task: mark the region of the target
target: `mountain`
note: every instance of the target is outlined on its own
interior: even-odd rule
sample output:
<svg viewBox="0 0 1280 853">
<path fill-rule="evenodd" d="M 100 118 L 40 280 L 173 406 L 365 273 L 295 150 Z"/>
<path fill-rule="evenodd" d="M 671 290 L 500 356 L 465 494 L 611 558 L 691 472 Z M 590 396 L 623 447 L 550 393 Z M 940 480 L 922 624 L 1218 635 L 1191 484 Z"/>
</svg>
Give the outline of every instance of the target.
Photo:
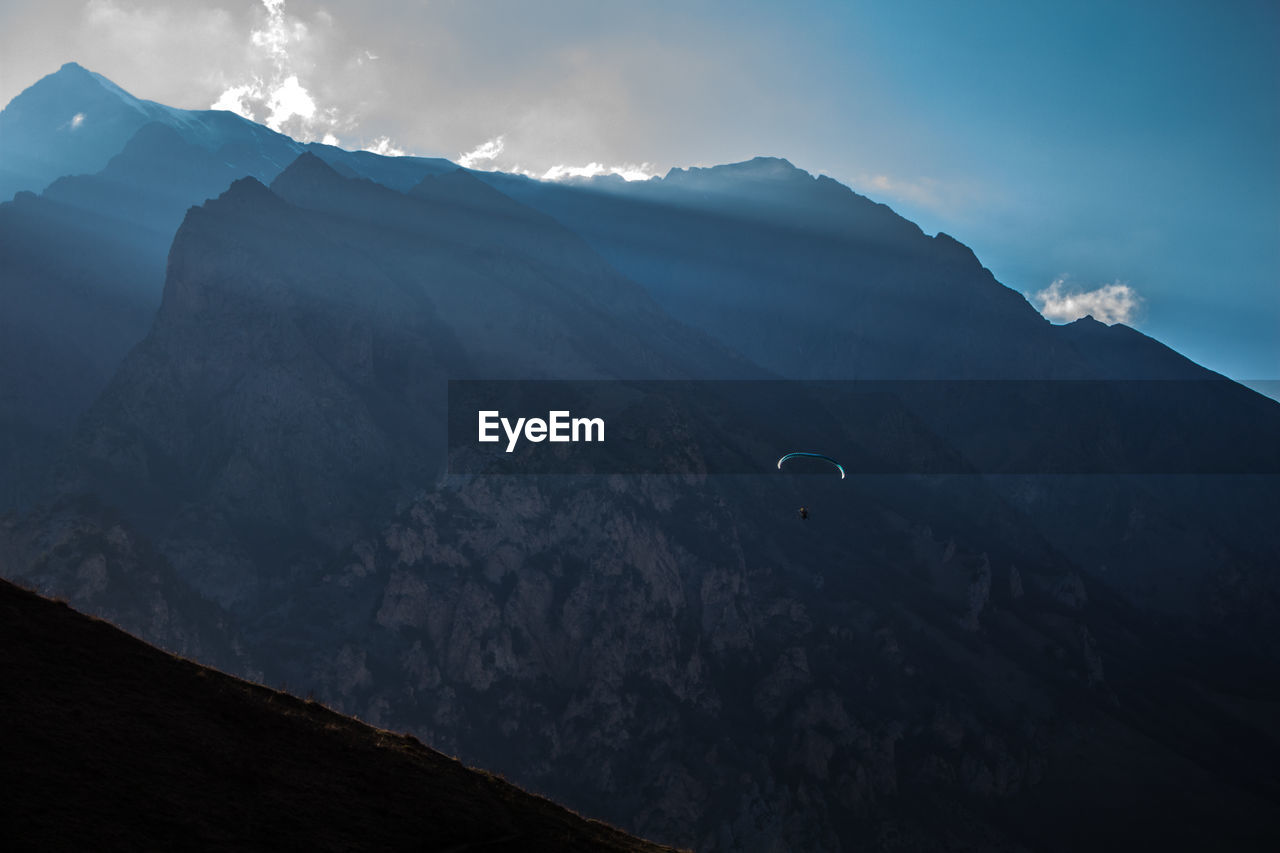
<svg viewBox="0 0 1280 853">
<path fill-rule="evenodd" d="M 103 77 L 70 62 L 18 95 L 0 114 L 0 199 L 13 199 L 0 204 L 0 265 L 5 271 L 0 293 L 4 356 L 0 361 L 0 397 L 6 402 L 0 415 L 5 440 L 0 447 L 0 508 L 28 507 L 76 419 L 99 392 L 126 352 L 144 336 L 158 305 L 169 244 L 186 208 L 222 191 L 232 180 L 245 174 L 274 175 L 302 149 L 295 141 L 227 112 L 180 110 L 136 98 Z"/>
<path fill-rule="evenodd" d="M 665 177 L 627 183 L 615 175 L 554 183 L 499 173 L 476 174 L 510 196 L 551 215 L 584 238 L 622 272 L 643 285 L 674 318 L 712 333 L 718 340 L 779 375 L 799 379 L 1202 379 L 1209 372 L 1122 323 L 1107 327 L 1090 318 L 1060 327 L 1048 323 L 1021 295 L 999 283 L 966 246 L 944 233 L 931 237 L 903 217 L 825 176 L 813 176 L 778 157 L 759 157 L 749 161 L 706 168 L 672 169 Z"/>
<path fill-rule="evenodd" d="M 19 488 L 31 508 L 0 523 L 2 571 L 112 617 L 144 638 L 267 683 L 294 685 L 374 724 L 400 730 L 646 837 L 714 850 L 1201 848 L 1274 847 L 1280 736 L 1271 720 L 1280 666 L 1280 534 L 1268 520 L 1280 512 L 1280 405 L 1206 371 L 1134 330 L 1087 320 L 1055 328 L 948 236 L 930 237 L 886 207 L 772 157 L 643 181 L 591 180 L 559 185 L 309 145 L 269 178 L 230 176 L 200 146 L 163 124 L 140 127 L 108 166 L 0 207 L 36 244 L 84 211 L 99 210 L 101 252 L 137 262 L 126 236 L 173 229 L 142 336 L 61 414 L 60 464 Z M 624 399 L 661 402 L 641 437 L 673 475 L 584 474 L 527 467 L 476 475 L 444 441 L 451 379 L 582 380 Z M 37 302 L 29 314 L 50 359 L 86 328 L 73 300 Z M 776 470 L 777 455 L 799 446 L 838 453 L 849 478 Z M 49 250 L 30 259 L 30 295 L 69 262 Z M 118 301 L 124 274 L 82 280 Z M 58 390 L 25 385 L 25 367 L 7 379 L 57 407 Z M 10 431 L 17 461 L 41 430 Z M 211 194 L 183 206 L 178 186 Z"/>
<path fill-rule="evenodd" d="M 348 151 L 335 146 L 315 142 L 306 144 L 306 150 L 327 163 L 344 176 L 364 178 L 402 192 L 407 191 L 428 176 L 455 171 L 458 167 L 450 161 L 440 158 L 409 156 L 385 156 L 366 151 Z"/>
<path fill-rule="evenodd" d="M 1176 795 L 1184 819 L 1151 834 L 1152 839 L 1198 832 L 1220 814 L 1235 813 L 1234 843 L 1266 828 L 1246 815 L 1275 796 L 1251 757 L 1276 748 L 1254 717 L 1270 696 L 1241 678 L 1275 669 L 1264 654 L 1224 668 L 1216 653 L 1175 673 L 1153 664 L 1196 642 L 1183 625 L 1168 628 L 1036 531 L 1043 525 L 980 478 L 875 478 L 819 485 L 751 478 L 626 483 L 584 478 L 440 481 L 444 380 L 467 377 L 695 378 L 769 376 L 673 319 L 564 225 L 462 171 L 427 177 L 406 193 L 341 173 L 306 153 L 266 187 L 248 178 L 188 214 L 173 243 L 162 307 L 147 338 L 127 359 L 78 428 L 76 489 L 107 497 L 173 570 L 174 584 L 212 600 L 237 627 L 244 667 L 274 681 L 308 685 L 333 705 L 384 725 L 413 729 L 430 742 L 649 836 L 702 847 L 760 849 L 785 839 L 808 850 L 886 844 L 879 834 L 898 826 L 926 847 L 982 838 L 987 848 L 1054 847 L 1038 826 L 1061 827 L 1079 809 L 1100 810 L 1075 830 L 1081 844 L 1130 837 L 1100 809 L 1113 801 L 1153 820 Z M 1133 775 L 1087 796 L 1087 771 L 1115 749 L 1133 750 Z M 814 505 L 814 536 L 798 537 L 790 511 L 802 502 Z M 1241 739 L 1229 749 L 1215 740 L 1225 713 Z M 769 427 L 784 433 L 795 408 L 780 407 Z M 1161 771 L 1175 775 L 1186 795 L 1156 785 Z M 1184 708 L 1179 720 L 1162 717 L 1157 704 Z"/>
<path fill-rule="evenodd" d="M 1272 401 L 1219 377 L 1132 328 L 1085 319 L 1063 326 L 1050 325 L 1019 294 L 1001 285 L 967 248 L 943 233 L 931 238 L 897 214 L 826 177 L 813 177 L 778 158 L 758 158 L 738 164 L 673 171 L 645 182 L 596 177 L 559 185 L 489 172 L 477 176 L 574 230 L 671 314 L 782 377 L 810 380 L 915 380 L 930 402 L 914 414 L 972 458 L 999 456 L 1048 472 L 1066 447 L 1079 446 L 1080 436 L 1135 429 L 1138 410 L 1167 412 L 1162 424 L 1133 433 L 1122 462 L 1076 477 L 1002 477 L 991 480 L 1006 500 L 1028 511 L 1028 521 L 1081 564 L 1103 572 L 1140 602 L 1232 630 L 1250 623 L 1249 642 L 1280 648 L 1264 626 L 1278 604 L 1273 573 L 1280 537 L 1246 521 L 1280 509 L 1274 456 L 1230 463 L 1231 447 L 1248 452 L 1276 446 L 1266 436 L 1280 428 Z M 1139 456 L 1159 447 L 1178 447 L 1171 464 L 1132 467 Z M 1099 528 L 1111 533 L 1099 539 L 1079 532 Z M 984 469 L 1016 473 L 1017 465 Z"/>
<path fill-rule="evenodd" d="M 40 192 L 59 177 L 96 173 L 103 169 L 143 127 L 155 123 L 171 130 L 185 141 L 241 169 L 236 177 L 249 175 L 267 183 L 303 150 L 309 150 L 348 169 L 351 174 L 379 180 L 398 189 L 406 189 L 427 174 L 454 167 L 445 160 L 413 157 L 389 158 L 318 143 L 303 144 L 230 112 L 218 110 L 191 110 L 175 108 L 135 97 L 104 77 L 70 61 L 15 97 L 0 113 L 0 202 L 20 191 Z"/>
<path fill-rule="evenodd" d="M 130 850 L 166 847 L 277 850 L 283 846 L 322 850 L 377 849 L 453 850 L 668 851 L 578 815 L 428 748 L 413 737 L 374 728 L 311 701 L 234 678 L 148 646 L 105 623 L 1 581 L 0 676 L 7 686 L 0 700 L 8 838 L 22 850 Z"/>
<path fill-rule="evenodd" d="M 750 366 L 661 314 L 641 289 L 611 271 L 581 240 L 548 218 L 507 199 L 465 174 L 433 177 L 407 196 L 364 179 L 345 178 L 309 152 L 299 157 L 268 189 L 249 177 L 189 214 L 173 241 L 163 301 L 152 328 L 81 421 L 67 487 L 106 495 L 153 535 L 196 523 L 261 531 L 286 530 L 335 545 L 404 496 L 435 481 L 443 465 L 446 379 L 472 377 L 676 377 L 752 375 Z M 196 586 L 226 604 L 246 594 L 246 585 L 278 586 L 265 551 L 247 562 L 259 568 L 232 582 L 207 564 L 207 554 L 187 570 Z M 446 203 L 456 190 L 475 199 L 473 206 Z"/>
<path fill-rule="evenodd" d="M 302 149 L 299 143 L 227 111 L 178 109 L 136 98 L 108 80 L 72 62 L 20 93 L 0 113 L 0 148 L 4 153 L 4 173 L 0 177 L 0 198 L 7 199 L 20 190 L 38 192 L 60 176 L 95 173 L 102 169 L 143 126 L 156 122 L 175 130 L 184 140 L 212 152 L 227 148 L 247 151 L 280 169 Z"/>
<path fill-rule="evenodd" d="M 929 237 L 907 220 L 826 177 L 815 178 L 779 158 L 762 158 L 708 169 L 674 170 L 664 178 L 632 183 L 592 181 L 560 186 L 497 173 L 480 176 L 511 196 L 551 215 L 582 236 L 619 270 L 643 285 L 674 318 L 711 333 L 721 342 L 781 376 L 802 379 L 1086 378 L 1088 373 L 1079 356 L 1021 296 L 998 283 L 965 246 L 945 235 Z"/>
<path fill-rule="evenodd" d="M 116 219 L 25 193 L 0 208 L 0 368 L 0 508 L 29 506 L 77 418 L 104 386 L 127 350 L 145 334 L 153 317 L 163 273 L 167 239 L 121 227 Z"/>
<path fill-rule="evenodd" d="M 126 352 L 143 338 L 159 305 L 169 247 L 187 209 L 221 193 L 235 180 L 249 175 L 268 183 L 305 148 L 350 175 L 371 177 L 405 190 L 428 176 L 456 168 L 446 161 L 427 158 L 390 158 L 317 144 L 306 146 L 228 112 L 179 110 L 133 97 L 105 78 L 71 63 L 21 93 L 0 115 L 0 151 L 4 151 L 0 198 L 18 197 L 0 204 L 0 265 L 6 272 L 0 292 L 0 401 L 0 508 L 28 507 L 75 420 L 102 389 Z"/>
</svg>

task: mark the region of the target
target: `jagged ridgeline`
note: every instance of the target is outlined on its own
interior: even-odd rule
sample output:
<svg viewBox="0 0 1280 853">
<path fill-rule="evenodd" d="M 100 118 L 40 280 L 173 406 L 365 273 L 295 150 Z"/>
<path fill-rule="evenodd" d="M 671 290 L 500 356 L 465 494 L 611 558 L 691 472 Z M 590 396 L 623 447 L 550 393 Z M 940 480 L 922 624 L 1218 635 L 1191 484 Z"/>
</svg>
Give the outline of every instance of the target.
<svg viewBox="0 0 1280 853">
<path fill-rule="evenodd" d="M 1053 327 L 950 236 L 930 236 L 886 207 L 773 157 L 646 180 L 594 179 L 559 184 L 460 169 L 444 160 L 382 157 L 299 143 L 229 114 L 181 111 L 138 100 L 73 64 L 27 90 L 0 115 L 6 192 L 22 191 L 0 207 L 0 462 L 2 570 L 165 647 L 239 674 L 306 693 L 377 726 L 412 732 L 425 743 L 648 838 L 703 850 L 874 849 L 1270 848 L 1277 837 L 1276 728 L 1280 548 L 1279 405 L 1209 372 L 1133 329 L 1089 320 Z M 901 394 L 872 409 L 858 398 L 816 399 L 799 382 L 747 432 L 727 428 L 713 455 L 671 420 L 657 443 L 680 462 L 677 476 L 448 476 L 445 437 L 449 380 L 812 382 L 926 382 L 930 408 Z M 776 470 L 775 460 L 812 439 L 840 459 L 917 451 L 948 466 L 823 478 Z M 710 475 L 720 460 L 758 457 L 761 473 Z M 1055 389 L 1084 387 L 1099 404 L 1072 408 Z M 112 132 L 63 140 L 72 117 Z M 1085 450 L 1107 463 L 1083 474 L 1064 464 Z M 709 393 L 691 411 L 712 413 L 725 399 Z M 1014 395 L 975 393 L 1016 379 Z"/>
</svg>

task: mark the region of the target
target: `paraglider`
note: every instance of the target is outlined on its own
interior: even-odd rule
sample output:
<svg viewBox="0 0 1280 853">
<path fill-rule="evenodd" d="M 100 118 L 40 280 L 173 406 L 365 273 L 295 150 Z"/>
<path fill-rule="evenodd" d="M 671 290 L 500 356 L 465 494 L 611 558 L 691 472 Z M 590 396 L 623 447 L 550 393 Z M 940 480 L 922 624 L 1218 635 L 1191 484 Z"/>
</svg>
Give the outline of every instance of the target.
<svg viewBox="0 0 1280 853">
<path fill-rule="evenodd" d="M 841 479 L 845 479 L 845 471 L 842 465 L 834 459 L 824 454 L 812 452 L 792 452 L 786 454 L 779 459 L 777 463 L 778 468 L 780 471 L 786 461 L 796 458 L 814 458 L 826 461 L 832 465 L 839 471 Z"/>
<path fill-rule="evenodd" d="M 781 471 L 784 463 L 796 458 L 814 458 L 827 462 L 836 468 L 842 480 L 846 477 L 844 467 L 836 460 L 824 454 L 812 452 L 792 452 L 784 455 L 777 461 L 777 468 Z M 809 517 L 809 511 L 807 506 L 802 505 L 797 512 L 801 521 L 807 521 Z"/>
</svg>

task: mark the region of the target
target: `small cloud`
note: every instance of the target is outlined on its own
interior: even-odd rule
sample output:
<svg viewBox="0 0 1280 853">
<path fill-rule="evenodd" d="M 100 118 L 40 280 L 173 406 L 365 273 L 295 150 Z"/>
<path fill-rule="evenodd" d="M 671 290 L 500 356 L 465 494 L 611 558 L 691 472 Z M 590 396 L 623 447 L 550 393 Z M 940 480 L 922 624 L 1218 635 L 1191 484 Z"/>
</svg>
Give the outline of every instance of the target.
<svg viewBox="0 0 1280 853">
<path fill-rule="evenodd" d="M 71 118 L 69 125 L 72 130 L 78 129 L 83 123 L 85 119 L 84 113 L 78 112 Z"/>
<path fill-rule="evenodd" d="M 268 126 L 277 129 L 290 119 L 296 117 L 303 119 L 304 121 L 314 119 L 316 112 L 316 105 L 314 100 L 305 88 L 300 84 L 296 75 L 289 75 L 272 93 L 267 105 L 270 113 L 267 119 Z"/>
<path fill-rule="evenodd" d="M 910 179 L 895 178 L 884 174 L 862 175 L 862 183 L 874 191 L 896 199 L 912 202 L 931 209 L 942 209 L 947 204 L 941 196 L 939 183 L 935 180 L 925 177 Z"/>
<path fill-rule="evenodd" d="M 1000 200 L 1001 196 L 993 187 L 969 179 L 959 178 L 940 180 L 926 176 L 908 177 L 893 176 L 881 173 L 865 173 L 858 176 L 855 188 L 874 196 L 878 196 L 893 202 L 911 205 L 952 218 L 963 217 L 979 205 L 988 206 Z"/>
<path fill-rule="evenodd" d="M 397 147 L 393 144 L 388 136 L 383 136 L 375 139 L 372 145 L 366 146 L 362 150 L 385 156 L 399 157 L 405 155 L 406 151 Z"/>
<path fill-rule="evenodd" d="M 332 133 L 327 132 L 321 140 L 323 145 L 338 146 L 339 144 L 339 139 Z"/>
<path fill-rule="evenodd" d="M 478 163 L 495 160 L 504 150 L 504 136 L 500 135 L 483 143 L 471 151 L 463 154 L 458 158 L 457 163 L 464 168 L 470 169 L 475 168 Z"/>
<path fill-rule="evenodd" d="M 1054 281 L 1046 288 L 1033 295 L 1033 299 L 1040 303 L 1040 312 L 1047 319 L 1069 323 L 1090 314 L 1094 319 L 1106 324 L 1127 323 L 1135 316 L 1142 301 L 1137 292 L 1126 283 L 1118 281 L 1090 290 L 1080 290 L 1068 291 L 1065 276 Z"/>
<path fill-rule="evenodd" d="M 592 177 L 608 174 L 617 175 L 628 181 L 647 180 L 655 175 L 649 163 L 606 166 L 594 161 L 584 166 L 578 167 L 562 165 L 553 166 L 540 176 L 541 181 L 558 181 L 571 178 L 586 177 Z"/>
<path fill-rule="evenodd" d="M 505 135 L 500 135 L 486 141 L 472 150 L 460 155 L 456 162 L 464 168 L 507 172 L 545 181 L 559 181 L 576 178 L 588 178 L 603 175 L 617 175 L 628 181 L 647 180 L 655 176 L 651 163 L 615 165 L 611 166 L 593 161 L 584 166 L 573 166 L 558 164 L 539 172 L 524 168 L 517 162 L 513 166 L 510 157 L 502 158 L 506 152 Z M 499 163 L 501 157 L 505 162 Z"/>
<path fill-rule="evenodd" d="M 224 110 L 236 113 L 245 119 L 254 120 L 253 111 L 247 101 L 260 98 L 262 89 L 260 81 L 254 83 L 228 87 L 210 107 L 214 110 Z"/>
</svg>

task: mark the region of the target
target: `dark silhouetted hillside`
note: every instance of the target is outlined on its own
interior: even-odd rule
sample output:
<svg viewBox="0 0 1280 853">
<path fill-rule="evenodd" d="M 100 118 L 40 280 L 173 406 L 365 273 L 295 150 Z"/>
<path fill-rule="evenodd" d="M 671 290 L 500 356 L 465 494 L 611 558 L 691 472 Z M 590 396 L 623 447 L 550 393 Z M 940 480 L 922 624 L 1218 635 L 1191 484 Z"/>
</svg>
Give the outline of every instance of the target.
<svg viewBox="0 0 1280 853">
<path fill-rule="evenodd" d="M 105 623 L 0 580 L 0 772 L 7 850 L 340 850 L 651 851 L 666 850 L 570 812 L 487 773 L 472 770 L 406 736 L 374 728 L 309 701 L 237 679 L 153 648 Z"/>
</svg>

